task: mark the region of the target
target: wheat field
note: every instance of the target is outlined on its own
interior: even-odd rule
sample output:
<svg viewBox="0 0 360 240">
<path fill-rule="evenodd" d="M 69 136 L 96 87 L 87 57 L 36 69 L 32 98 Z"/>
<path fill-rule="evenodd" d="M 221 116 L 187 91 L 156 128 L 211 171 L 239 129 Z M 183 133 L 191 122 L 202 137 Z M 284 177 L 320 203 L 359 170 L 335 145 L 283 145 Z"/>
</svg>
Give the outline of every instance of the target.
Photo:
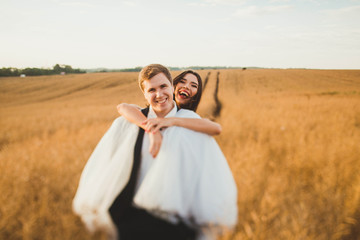
<svg viewBox="0 0 360 240">
<path fill-rule="evenodd" d="M 238 187 L 238 199 L 239 219 L 234 231 L 226 233 L 218 239 L 360 239 L 360 70 L 349 70 L 248 69 L 244 70 L 199 70 L 206 84 L 198 112 L 201 116 L 215 120 L 222 125 L 223 131 L 216 139 L 228 160 Z M 72 213 L 71 204 L 82 169 L 96 144 L 117 116 L 116 105 L 121 102 L 129 102 L 145 106 L 145 101 L 137 84 L 137 73 L 93 73 L 78 75 L 30 77 L 22 78 L 0 78 L 0 239 L 105 239 L 102 233 L 89 236 L 80 220 Z"/>
</svg>

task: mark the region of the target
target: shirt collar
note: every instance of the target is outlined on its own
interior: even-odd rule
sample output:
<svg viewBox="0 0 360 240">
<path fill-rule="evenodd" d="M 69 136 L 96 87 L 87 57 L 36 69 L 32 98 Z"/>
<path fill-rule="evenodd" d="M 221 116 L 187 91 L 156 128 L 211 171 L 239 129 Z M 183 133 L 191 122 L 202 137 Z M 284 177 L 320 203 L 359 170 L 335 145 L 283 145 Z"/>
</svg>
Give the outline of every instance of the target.
<svg viewBox="0 0 360 240">
<path fill-rule="evenodd" d="M 165 118 L 172 117 L 174 117 L 176 115 L 177 111 L 177 106 L 175 101 L 173 101 L 174 105 L 174 106 L 170 112 L 165 116 Z M 157 116 L 153 109 L 151 105 L 150 104 L 148 116 L 149 120 L 151 118 L 157 118 Z"/>
</svg>

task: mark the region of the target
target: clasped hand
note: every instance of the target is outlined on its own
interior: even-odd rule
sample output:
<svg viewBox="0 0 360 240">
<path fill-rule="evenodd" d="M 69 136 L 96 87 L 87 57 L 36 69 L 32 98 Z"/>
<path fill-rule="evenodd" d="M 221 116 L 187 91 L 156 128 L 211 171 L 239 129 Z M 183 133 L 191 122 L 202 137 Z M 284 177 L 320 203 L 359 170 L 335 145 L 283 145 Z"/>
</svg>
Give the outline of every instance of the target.
<svg viewBox="0 0 360 240">
<path fill-rule="evenodd" d="M 173 120 L 170 118 L 154 118 L 150 119 L 147 119 L 141 124 L 145 126 L 145 131 L 155 133 L 164 128 L 168 127 L 173 126 Z"/>
<path fill-rule="evenodd" d="M 150 154 L 155 158 L 157 155 L 160 149 L 162 142 L 162 135 L 159 130 L 160 130 L 166 127 L 172 126 L 172 122 L 171 119 L 167 118 L 156 118 L 152 119 L 148 119 L 142 123 L 145 127 L 145 131 L 149 133 L 149 139 L 150 143 L 149 150 Z"/>
</svg>

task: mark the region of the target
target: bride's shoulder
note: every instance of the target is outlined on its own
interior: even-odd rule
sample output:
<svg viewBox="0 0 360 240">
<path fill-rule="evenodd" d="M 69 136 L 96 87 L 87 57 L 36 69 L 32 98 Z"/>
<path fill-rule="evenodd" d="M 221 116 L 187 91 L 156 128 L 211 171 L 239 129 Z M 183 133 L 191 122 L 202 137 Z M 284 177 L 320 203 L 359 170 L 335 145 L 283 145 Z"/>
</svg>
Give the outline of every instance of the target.
<svg viewBox="0 0 360 240">
<path fill-rule="evenodd" d="M 177 112 L 176 116 L 178 117 L 189 118 L 201 118 L 198 114 L 191 110 L 185 109 L 181 109 Z"/>
</svg>

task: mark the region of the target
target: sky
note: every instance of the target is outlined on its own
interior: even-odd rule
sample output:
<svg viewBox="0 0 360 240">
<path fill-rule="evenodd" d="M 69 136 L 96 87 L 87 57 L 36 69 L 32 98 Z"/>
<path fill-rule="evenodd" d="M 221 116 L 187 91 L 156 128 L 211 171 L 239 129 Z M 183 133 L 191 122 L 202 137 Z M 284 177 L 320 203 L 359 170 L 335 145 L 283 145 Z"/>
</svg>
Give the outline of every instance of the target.
<svg viewBox="0 0 360 240">
<path fill-rule="evenodd" d="M 70 65 L 74 68 L 128 68 L 142 66 L 152 63 L 159 63 L 172 67 L 205 66 L 286 68 L 343 69 L 360 69 L 360 0 L 138 0 L 0 0 L 0 67 L 14 67 L 18 68 L 35 67 L 52 68 L 56 63 Z"/>
</svg>

